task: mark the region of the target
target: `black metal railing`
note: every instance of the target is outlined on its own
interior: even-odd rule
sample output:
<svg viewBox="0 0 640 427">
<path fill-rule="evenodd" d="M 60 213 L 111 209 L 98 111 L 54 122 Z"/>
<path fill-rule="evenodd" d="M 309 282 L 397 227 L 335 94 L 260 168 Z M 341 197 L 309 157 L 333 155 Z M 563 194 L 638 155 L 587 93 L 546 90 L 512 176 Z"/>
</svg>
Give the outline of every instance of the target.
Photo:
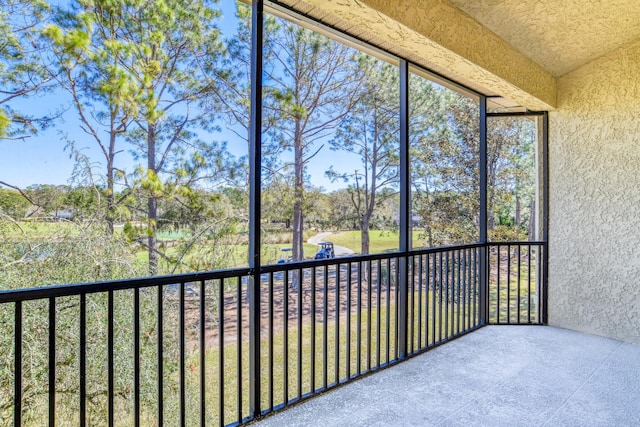
<svg viewBox="0 0 640 427">
<path fill-rule="evenodd" d="M 516 242 L 514 243 L 495 243 L 489 244 L 487 258 L 489 275 L 488 280 L 488 293 L 489 297 L 488 306 L 489 315 L 488 324 L 539 324 L 546 323 L 544 307 L 546 307 L 545 270 L 546 244 L 542 242 Z"/>
<path fill-rule="evenodd" d="M 538 241 L 463 245 L 406 252 L 263 266 L 258 278 L 250 268 L 173 276 L 0 292 L 0 316 L 3 322 L 0 355 L 0 424 L 22 425 L 151 424 L 210 425 L 241 424 L 417 354 L 490 323 L 542 323 L 545 244 Z M 250 322 L 251 291 L 259 290 L 259 325 Z M 250 405 L 250 393 L 258 390 L 259 413 Z M 258 354 L 260 370 L 253 373 L 249 355 Z M 259 334 L 259 341 L 251 341 L 252 329 Z"/>
</svg>

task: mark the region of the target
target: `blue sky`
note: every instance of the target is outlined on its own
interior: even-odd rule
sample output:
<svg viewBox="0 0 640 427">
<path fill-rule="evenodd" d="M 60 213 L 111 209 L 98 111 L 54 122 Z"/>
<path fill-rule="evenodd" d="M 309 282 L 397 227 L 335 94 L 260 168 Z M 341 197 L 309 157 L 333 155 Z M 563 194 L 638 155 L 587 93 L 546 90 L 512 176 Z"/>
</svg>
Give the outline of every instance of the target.
<svg viewBox="0 0 640 427">
<path fill-rule="evenodd" d="M 75 140 L 84 153 L 98 165 L 104 167 L 103 156 L 80 129 L 73 110 L 68 110 L 63 116 L 65 120 L 37 135 L 18 140 L 0 140 L 0 180 L 21 188 L 36 184 L 71 184 L 71 176 L 75 166 L 69 149 L 65 149 L 66 141 L 63 134 Z M 308 172 L 311 177 L 311 183 L 315 186 L 322 186 L 329 190 L 345 186 L 341 183 L 333 183 L 323 174 L 331 165 L 338 171 L 349 171 L 359 164 L 358 158 L 345 152 L 338 155 L 330 150 L 326 143 L 310 165 Z M 47 106 L 57 107 L 68 96 L 61 92 L 38 98 L 31 98 L 21 103 L 26 105 L 30 112 L 35 115 L 48 112 Z M 228 141 L 228 148 L 235 156 L 246 155 L 246 146 L 244 141 L 239 141 L 231 132 L 224 130 L 220 133 L 210 135 L 211 138 Z M 124 152 L 119 159 L 127 164 L 127 170 L 132 171 L 136 163 Z"/>
<path fill-rule="evenodd" d="M 77 115 L 73 108 L 69 108 L 70 96 L 61 90 L 57 90 L 45 95 L 31 97 L 12 104 L 13 107 L 34 116 L 51 114 L 62 109 L 66 109 L 61 121 L 57 121 L 55 126 L 37 135 L 18 140 L 0 140 L 0 180 L 22 188 L 37 184 L 72 184 L 70 180 L 74 166 L 74 161 L 70 155 L 70 150 L 65 150 L 66 142 L 64 135 L 75 141 L 87 156 L 95 162 L 95 166 L 100 169 L 104 167 L 104 160 L 96 145 L 80 130 Z M 311 183 L 316 187 L 321 186 L 329 190 L 346 186 L 342 183 L 333 183 L 323 174 L 331 165 L 338 171 L 349 171 L 360 165 L 357 157 L 344 153 L 337 155 L 326 144 L 310 165 L 308 173 L 311 177 Z M 220 133 L 207 136 L 220 141 L 228 141 L 228 147 L 232 154 L 238 156 L 246 154 L 246 144 L 239 140 L 230 132 L 224 129 Z M 225 34 L 232 34 L 236 26 L 233 1 L 224 0 L 219 4 L 223 10 L 223 19 L 220 25 Z M 135 163 L 128 154 L 121 154 L 120 161 L 124 161 L 129 171 L 133 170 Z"/>
<path fill-rule="evenodd" d="M 77 145 L 95 164 L 100 171 L 104 169 L 104 159 L 97 147 L 79 128 L 75 110 L 69 109 L 63 115 L 63 121 L 37 135 L 17 140 L 0 140 L 0 180 L 17 187 L 24 188 L 36 184 L 52 184 L 57 185 L 72 184 L 71 178 L 74 167 L 74 163 L 64 135 L 75 141 Z M 311 183 L 317 187 L 321 186 L 328 190 L 346 187 L 341 181 L 333 184 L 323 173 L 332 166 L 339 172 L 348 172 L 361 165 L 357 156 L 347 153 L 335 153 L 329 149 L 329 144 L 325 143 L 323 148 L 309 165 L 308 173 L 311 177 Z M 62 91 L 57 91 L 46 96 L 30 98 L 21 102 L 20 107 L 22 111 L 28 111 L 34 115 L 51 113 L 69 101 L 67 94 Z M 221 133 L 209 134 L 208 137 L 218 140 L 228 142 L 227 147 L 234 156 L 246 155 L 246 144 L 224 128 Z M 127 153 L 122 153 L 120 159 L 125 164 L 128 171 L 133 171 L 136 163 Z"/>
</svg>

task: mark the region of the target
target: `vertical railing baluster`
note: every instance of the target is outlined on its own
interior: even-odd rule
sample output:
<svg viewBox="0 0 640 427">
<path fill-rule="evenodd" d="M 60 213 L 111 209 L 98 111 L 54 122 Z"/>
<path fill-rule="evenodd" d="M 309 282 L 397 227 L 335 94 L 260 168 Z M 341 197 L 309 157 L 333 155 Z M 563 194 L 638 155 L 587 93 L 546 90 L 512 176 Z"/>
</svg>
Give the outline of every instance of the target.
<svg viewBox="0 0 640 427">
<path fill-rule="evenodd" d="M 334 353 L 335 385 L 339 384 L 339 380 L 340 354 L 340 278 L 341 264 L 337 264 L 336 267 L 335 295 L 335 332 L 334 336 L 335 340 Z"/>
<path fill-rule="evenodd" d="M 302 325 L 303 323 L 302 300 L 304 277 L 303 270 L 298 268 L 297 272 L 298 280 L 296 292 L 297 290 L 297 397 L 300 401 L 302 394 L 302 379 L 303 375 L 302 368 L 302 359 L 303 355 L 302 340 Z"/>
<path fill-rule="evenodd" d="M 237 319 L 236 323 L 237 333 L 237 357 L 236 361 L 237 375 L 237 420 L 238 424 L 242 424 L 243 415 L 242 412 L 242 404 L 243 392 L 242 381 L 243 377 L 242 372 L 242 303 L 243 300 L 242 295 L 242 284 L 241 277 L 237 277 L 236 288 L 236 315 Z"/>
<path fill-rule="evenodd" d="M 473 294 L 472 291 L 473 282 L 472 273 L 472 256 L 474 249 L 468 249 L 466 252 L 466 283 L 465 290 L 467 295 L 466 296 L 466 328 L 469 329 L 472 327 L 472 313 L 471 311 Z"/>
<path fill-rule="evenodd" d="M 500 268 L 501 260 L 501 247 L 498 243 L 496 246 L 497 257 L 496 264 L 497 265 L 496 280 L 496 323 L 499 324 L 500 322 L 500 314 L 501 310 L 500 299 L 500 291 L 501 293 L 500 284 L 500 279 L 501 273 Z"/>
<path fill-rule="evenodd" d="M 362 261 L 358 261 L 357 267 L 358 265 L 356 282 L 357 290 L 357 315 L 356 346 L 357 354 L 356 358 L 357 362 L 356 368 L 356 372 L 358 376 L 361 374 L 361 331 L 362 319 L 361 315 L 362 307 L 362 285 L 361 281 L 362 277 Z"/>
<path fill-rule="evenodd" d="M 450 336 L 455 336 L 457 327 L 456 323 L 457 319 L 456 308 L 457 304 L 456 303 L 457 300 L 456 289 L 458 277 L 457 274 L 457 267 L 456 263 L 457 259 L 457 250 L 452 250 L 450 254 L 451 264 L 450 299 L 450 308 L 451 312 L 450 323 Z"/>
<path fill-rule="evenodd" d="M 458 324 L 457 333 L 459 334 L 464 331 L 464 321 L 465 323 L 464 314 L 465 301 L 464 299 L 465 295 L 464 290 L 465 268 L 465 260 L 464 262 L 465 250 L 460 248 L 458 251 L 458 261 L 457 270 L 458 274 L 457 291 L 457 318 Z"/>
<path fill-rule="evenodd" d="M 437 307 L 437 299 L 438 295 L 437 290 L 438 283 L 437 278 L 438 273 L 437 262 L 437 257 L 435 253 L 428 255 L 431 257 L 432 265 L 432 328 L 432 345 L 435 345 L 436 341 L 437 319 L 438 316 L 436 316 L 437 312 L 436 305 Z"/>
<path fill-rule="evenodd" d="M 113 427 L 114 423 L 114 410 L 115 388 L 114 350 L 114 297 L 113 290 L 109 290 L 107 295 L 108 299 L 108 368 L 108 423 L 109 427 Z"/>
<path fill-rule="evenodd" d="M 408 288 L 407 302 L 410 306 L 408 312 L 410 328 L 411 333 L 409 337 L 410 347 L 407 342 L 407 353 L 413 353 L 415 349 L 414 343 L 415 335 L 415 317 L 414 319 L 415 311 L 415 257 L 406 257 L 406 264 L 409 278 L 408 283 Z"/>
<path fill-rule="evenodd" d="M 475 254 L 476 265 L 477 289 L 479 294 L 477 300 L 477 302 L 480 307 L 478 311 L 479 313 L 478 323 L 482 323 L 482 304 L 483 300 L 482 291 L 482 267 L 480 264 L 484 263 L 483 256 L 483 252 L 486 257 L 486 283 L 487 281 L 486 291 L 484 297 L 487 307 L 486 320 L 487 324 L 493 324 L 494 321 L 491 316 L 492 304 L 492 297 L 498 293 L 497 282 L 492 282 L 491 276 L 495 267 L 493 261 L 493 254 L 494 248 L 497 252 L 497 245 L 492 244 L 478 250 L 481 252 Z M 494 288 L 491 287 L 492 283 L 494 284 Z"/>
<path fill-rule="evenodd" d="M 467 252 L 467 314 L 467 327 L 471 328 L 473 323 L 471 310 L 473 299 L 472 301 L 473 296 L 472 289 L 473 284 L 472 267 L 473 266 L 472 261 L 473 254 L 476 249 L 469 249 Z"/>
<path fill-rule="evenodd" d="M 536 280 L 537 284 L 536 294 L 537 294 L 536 308 L 537 314 L 537 322 L 543 324 L 542 313 L 542 306 L 541 308 L 542 300 L 543 282 L 542 273 L 543 269 L 542 262 L 544 258 L 542 253 L 543 247 L 542 245 L 538 245 L 537 250 L 536 260 L 537 278 Z"/>
<path fill-rule="evenodd" d="M 226 424 L 225 421 L 225 388 L 224 347 L 225 336 L 224 335 L 224 291 L 225 279 L 220 279 L 218 289 L 218 350 L 219 354 L 218 367 L 218 398 L 219 396 L 218 406 L 219 426 L 222 427 Z"/>
<path fill-rule="evenodd" d="M 478 305 L 477 303 L 479 298 L 477 286 L 478 284 L 478 280 L 477 271 L 478 267 L 477 260 L 477 254 L 480 249 L 478 248 L 473 248 L 470 252 L 469 256 L 470 256 L 470 303 L 469 307 L 470 313 L 470 324 L 473 328 L 478 325 L 477 319 L 479 314 L 478 311 Z M 488 248 L 485 248 L 485 253 L 488 254 L 489 252 Z"/>
<path fill-rule="evenodd" d="M 449 316 L 447 323 L 448 328 L 447 339 L 453 336 L 455 332 L 455 315 L 454 311 L 455 307 L 455 259 L 455 251 L 453 250 L 447 252 L 447 271 L 448 275 L 447 280 L 447 302 L 449 305 L 447 312 Z"/>
<path fill-rule="evenodd" d="M 346 300 L 346 307 L 345 311 L 346 315 L 346 345 L 345 364 L 346 372 L 345 376 L 346 380 L 349 380 L 351 373 L 351 318 L 352 302 L 351 298 L 352 274 L 352 264 L 353 263 L 349 262 L 347 268 L 346 293 L 347 293 Z"/>
<path fill-rule="evenodd" d="M 200 412 L 199 417 L 200 423 L 200 427 L 205 427 L 206 423 L 206 371 L 205 369 L 206 357 L 205 314 L 206 307 L 205 302 L 206 293 L 205 280 L 200 280 L 199 299 L 199 345 L 200 349 L 199 356 L 199 374 L 200 378 L 199 387 L 199 393 L 200 403 L 199 408 Z"/>
<path fill-rule="evenodd" d="M 377 272 L 376 295 L 376 333 L 377 337 L 376 342 L 376 366 L 379 367 L 381 366 L 381 313 L 382 309 L 381 304 L 381 293 L 382 289 L 381 287 L 383 278 L 382 275 L 382 262 L 379 258 L 377 261 Z"/>
<path fill-rule="evenodd" d="M 433 296 L 431 290 L 431 269 L 430 254 L 425 254 L 424 258 L 425 264 L 425 329 L 425 346 L 429 347 L 430 343 L 429 339 L 431 335 L 429 332 L 431 323 L 429 316 L 434 317 L 433 313 L 430 309 L 430 305 L 433 301 Z"/>
<path fill-rule="evenodd" d="M 444 312 L 445 318 L 444 317 L 445 331 L 445 339 L 449 338 L 449 299 L 450 277 L 449 273 L 450 269 L 450 251 L 446 251 L 445 264 L 446 262 L 445 273 L 446 277 L 445 278 L 445 308 Z"/>
<path fill-rule="evenodd" d="M 442 341 L 442 331 L 443 309 L 443 252 L 439 252 L 439 262 L 438 269 L 439 267 L 438 278 L 438 305 L 439 303 L 438 310 L 439 314 L 438 319 L 438 341 Z"/>
<path fill-rule="evenodd" d="M 542 261 L 544 264 L 544 268 L 542 276 L 542 297 L 543 297 L 541 309 L 541 324 L 547 325 L 548 321 L 548 258 L 548 241 L 545 237 L 545 243 L 541 244 L 541 248 L 544 250 L 544 257 Z"/>
<path fill-rule="evenodd" d="M 22 340 L 23 330 L 22 307 L 22 301 L 15 302 L 14 323 L 14 426 L 18 427 L 22 425 L 22 375 Z"/>
<path fill-rule="evenodd" d="M 390 310 L 391 303 L 390 299 L 391 277 L 391 267 L 390 258 L 386 258 L 386 275 L 385 279 L 386 287 L 386 332 L 386 341 L 385 339 L 386 347 L 386 364 L 391 360 L 390 351 L 390 321 L 391 323 Z"/>
<path fill-rule="evenodd" d="M 480 322 L 480 314 L 479 310 L 483 310 L 485 309 L 480 307 L 483 306 L 479 303 L 481 302 L 479 288 L 479 276 L 481 269 L 478 260 L 478 256 L 479 252 L 481 253 L 480 248 L 476 248 L 473 253 L 473 267 L 474 265 L 473 274 L 474 298 L 474 305 L 473 309 L 474 317 L 474 326 L 477 326 Z M 484 253 L 489 255 L 489 250 L 485 248 Z M 488 280 L 487 282 L 487 289 L 488 287 Z M 480 262 L 484 262 L 482 259 Z"/>
<path fill-rule="evenodd" d="M 418 318 L 417 345 L 418 349 L 422 349 L 422 293 L 423 281 L 422 274 L 423 270 L 422 266 L 423 262 L 423 256 L 418 254 L 417 259 L 418 267 L 417 271 L 418 281 L 418 305 L 417 314 Z M 414 262 L 416 261 L 414 257 Z"/>
<path fill-rule="evenodd" d="M 55 427 L 56 411 L 56 300 L 54 296 L 49 299 L 49 334 L 48 341 L 49 347 L 48 374 L 48 384 L 49 388 L 48 399 L 48 414 L 49 418 L 48 423 L 49 427 Z"/>
<path fill-rule="evenodd" d="M 284 336 L 283 345 L 283 396 L 285 405 L 288 405 L 289 401 L 289 392 L 288 388 L 289 376 L 289 365 L 288 367 L 289 359 L 288 347 L 289 335 L 288 327 L 289 319 L 288 291 L 289 289 L 289 270 L 284 270 L 283 295 L 283 338 Z"/>
<path fill-rule="evenodd" d="M 531 244 L 527 244 L 527 273 L 528 277 L 527 282 L 528 283 L 527 288 L 527 322 L 531 324 L 531 298 L 532 300 L 531 290 Z"/>
<path fill-rule="evenodd" d="M 399 359 L 399 342 L 402 337 L 400 327 L 406 328 L 406 317 L 403 318 L 401 310 L 397 309 L 401 306 L 401 285 L 403 285 L 407 282 L 403 282 L 399 281 L 400 273 L 398 258 L 394 258 L 395 268 L 394 274 L 395 280 L 395 308 L 394 349 L 394 360 Z M 406 295 L 404 301 L 406 304 Z M 403 314 L 407 314 L 405 310 Z M 404 270 L 405 274 L 406 270 Z"/>
<path fill-rule="evenodd" d="M 79 359 L 80 378 L 79 389 L 80 405 L 79 409 L 80 411 L 79 418 L 80 426 L 86 426 L 86 294 L 82 294 L 80 294 L 80 303 L 79 348 Z"/>
<path fill-rule="evenodd" d="M 511 324 L 511 245 L 508 244 L 507 247 L 507 324 Z"/>
<path fill-rule="evenodd" d="M 473 253 L 476 249 L 468 249 L 466 254 L 467 258 L 467 284 L 466 288 L 467 296 L 467 303 L 466 307 L 467 313 L 466 312 L 467 322 L 467 328 L 471 328 L 473 323 L 472 320 L 472 313 L 471 311 L 473 294 L 472 291 L 473 282 L 472 271 L 472 259 Z"/>
<path fill-rule="evenodd" d="M 160 427 L 164 424 L 164 400 L 163 396 L 164 388 L 163 380 L 164 376 L 163 363 L 163 330 L 163 291 L 164 287 L 161 285 L 157 287 L 157 397 L 158 401 L 157 416 L 157 422 Z"/>
<path fill-rule="evenodd" d="M 269 390 L 269 409 L 271 413 L 274 409 L 274 378 L 275 374 L 274 369 L 274 272 L 268 272 L 269 300 L 269 305 L 268 312 L 269 317 L 268 326 L 268 341 L 269 363 L 269 382 L 268 386 Z"/>
<path fill-rule="evenodd" d="M 455 302 L 456 280 L 456 250 L 451 250 L 453 251 L 449 251 L 448 260 L 450 260 L 450 264 L 447 269 L 448 272 L 450 272 L 450 278 L 447 279 L 448 285 L 447 289 L 449 293 L 447 300 L 450 305 L 450 315 L 448 324 L 450 332 L 447 337 L 451 337 L 455 335 L 455 320 L 456 322 L 455 313 Z"/>
<path fill-rule="evenodd" d="M 328 387 L 328 315 L 329 311 L 328 302 L 329 273 L 329 266 L 325 265 L 323 268 L 323 390 L 326 390 Z"/>
<path fill-rule="evenodd" d="M 140 427 L 140 413 L 141 409 L 140 394 L 140 316 L 140 289 L 138 287 L 134 290 L 133 313 L 133 323 L 134 367 L 134 427 Z"/>
<path fill-rule="evenodd" d="M 372 348 L 371 350 L 372 340 L 372 320 L 371 316 L 372 308 L 372 262 L 368 260 L 366 264 L 367 266 L 367 371 L 371 371 Z"/>
<path fill-rule="evenodd" d="M 181 282 L 179 285 L 179 292 L 178 296 L 179 300 L 179 317 L 178 315 L 179 323 L 179 392 L 179 422 L 182 427 L 184 427 L 186 423 L 186 398 L 185 375 L 185 337 L 184 333 L 185 325 L 185 297 L 184 293 L 185 283 Z"/>
<path fill-rule="evenodd" d="M 316 380 L 316 312 L 316 277 L 317 271 L 314 265 L 311 270 L 311 306 L 310 310 L 311 330 L 310 359 L 310 392 L 315 394 L 316 388 L 315 384 Z"/>
<path fill-rule="evenodd" d="M 520 324 L 521 318 L 521 289 L 520 291 L 521 283 L 521 246 L 522 245 L 518 244 L 517 249 L 518 253 L 517 260 L 517 323 Z"/>
<path fill-rule="evenodd" d="M 466 302 L 467 295 L 466 290 L 466 284 L 468 279 L 466 274 L 467 268 L 467 249 L 462 249 L 461 251 L 460 278 L 460 289 L 459 304 L 458 309 L 460 312 L 461 326 L 461 330 L 464 331 L 467 329 L 466 308 L 467 305 Z"/>
<path fill-rule="evenodd" d="M 457 297 L 458 299 L 457 290 L 458 277 L 457 262 L 457 257 L 458 251 L 454 249 L 451 253 L 451 285 L 450 289 L 451 319 L 450 323 L 451 325 L 451 336 L 455 336 L 457 329 Z"/>
<path fill-rule="evenodd" d="M 457 279 L 456 284 L 457 290 L 455 299 L 456 315 L 457 320 L 456 327 L 456 332 L 458 335 L 461 331 L 460 323 L 461 324 L 462 301 L 463 301 L 461 290 L 461 271 L 465 271 L 461 269 L 461 250 L 456 250 L 456 259 Z"/>
</svg>

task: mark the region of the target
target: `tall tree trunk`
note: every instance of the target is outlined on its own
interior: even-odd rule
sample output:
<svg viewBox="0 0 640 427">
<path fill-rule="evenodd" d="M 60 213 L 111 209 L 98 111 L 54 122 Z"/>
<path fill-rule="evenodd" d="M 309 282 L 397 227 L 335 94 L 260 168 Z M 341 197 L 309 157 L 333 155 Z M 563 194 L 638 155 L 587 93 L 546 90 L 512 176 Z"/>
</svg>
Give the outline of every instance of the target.
<svg viewBox="0 0 640 427">
<path fill-rule="evenodd" d="M 530 211 L 528 229 L 528 238 L 531 242 L 532 241 L 536 239 L 536 232 L 535 228 L 536 220 L 536 210 L 535 201 L 532 197 L 530 204 Z"/>
<path fill-rule="evenodd" d="M 296 120 L 296 125 L 294 141 L 294 195 L 293 218 L 292 260 L 297 261 L 304 259 L 304 250 L 303 246 L 304 240 L 304 214 L 303 210 L 304 188 L 304 182 L 303 143 L 301 133 L 301 125 L 299 120 Z"/>
<path fill-rule="evenodd" d="M 153 197 L 148 197 L 148 224 L 149 229 L 148 242 L 149 268 L 149 274 L 153 276 L 158 274 L 158 262 L 157 239 L 156 231 L 157 215 L 157 200 Z"/>
<path fill-rule="evenodd" d="M 368 215 L 364 215 L 363 219 L 361 223 L 361 255 L 369 254 L 370 244 L 369 223 L 369 219 Z"/>
<path fill-rule="evenodd" d="M 496 173 L 495 169 L 497 160 L 495 155 L 489 157 L 489 162 L 487 170 L 487 214 L 487 231 L 490 231 L 494 230 L 495 226 L 494 201 L 495 193 L 492 189 L 495 189 Z"/>
<path fill-rule="evenodd" d="M 107 169 L 107 186 L 106 209 L 106 213 L 105 217 L 106 223 L 106 231 L 109 236 L 113 236 L 114 232 L 114 223 L 115 219 L 114 216 L 115 206 L 114 185 L 113 172 L 113 168 L 112 164 L 108 164 Z"/>
<path fill-rule="evenodd" d="M 114 178 L 115 146 L 116 142 L 115 121 L 116 118 L 115 113 L 112 108 L 111 117 L 109 141 L 109 146 L 107 156 L 107 185 L 106 216 L 105 214 L 107 234 L 112 237 L 114 233 L 115 209 Z"/>
<path fill-rule="evenodd" d="M 148 222 L 148 245 L 149 267 L 149 274 L 153 276 L 158 274 L 158 253 L 157 248 L 158 244 L 157 239 L 157 199 L 153 193 L 148 196 L 148 212 L 147 216 Z M 148 168 L 156 177 L 157 175 L 155 158 L 156 156 L 156 132 L 155 125 L 149 123 L 148 128 L 147 140 L 148 148 Z"/>
<path fill-rule="evenodd" d="M 435 196 L 431 196 L 428 185 L 425 185 L 426 201 L 425 205 L 427 210 L 425 210 L 426 216 L 422 221 L 426 221 L 426 231 L 428 243 L 428 247 L 434 247 L 433 222 L 433 212 L 432 201 L 431 199 Z"/>
<path fill-rule="evenodd" d="M 488 191 L 487 198 L 487 230 L 490 231 L 494 230 L 495 226 L 495 218 L 493 198 L 494 198 L 492 192 Z"/>
</svg>

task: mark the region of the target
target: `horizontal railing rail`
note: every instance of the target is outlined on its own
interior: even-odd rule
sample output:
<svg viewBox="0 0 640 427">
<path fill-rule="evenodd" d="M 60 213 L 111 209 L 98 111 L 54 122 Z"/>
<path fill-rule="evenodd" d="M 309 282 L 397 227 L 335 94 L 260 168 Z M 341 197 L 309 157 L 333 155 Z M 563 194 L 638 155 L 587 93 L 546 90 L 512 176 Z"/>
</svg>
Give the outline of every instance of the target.
<svg viewBox="0 0 640 427">
<path fill-rule="evenodd" d="M 197 282 L 203 280 L 212 280 L 230 278 L 240 276 L 248 276 L 252 274 L 252 270 L 248 268 L 233 269 L 182 274 L 141 278 L 61 285 L 56 285 L 44 287 L 7 290 L 0 291 L 0 304 L 10 302 L 25 301 L 55 297 L 60 297 L 130 289 L 138 289 L 142 288 L 180 283 Z"/>
<path fill-rule="evenodd" d="M 0 341 L 0 423 L 17 425 L 96 424 L 240 425 L 254 418 L 249 400 L 252 381 L 260 383 L 259 415 L 267 414 L 444 343 L 483 326 L 482 311 L 489 312 L 487 323 L 541 323 L 540 310 L 544 303 L 544 242 L 514 242 L 464 245 L 262 266 L 258 272 L 248 268 L 138 279 L 4 291 L 0 292 L 0 319 L 4 325 Z M 251 290 L 259 290 L 258 325 L 250 321 Z M 252 373 L 249 355 L 256 351 L 260 361 L 261 371 Z M 258 348 L 251 348 L 251 327 L 259 334 Z M 401 293 L 406 292 L 406 306 L 400 308 Z M 481 299 L 483 285 L 488 297 Z"/>
</svg>

